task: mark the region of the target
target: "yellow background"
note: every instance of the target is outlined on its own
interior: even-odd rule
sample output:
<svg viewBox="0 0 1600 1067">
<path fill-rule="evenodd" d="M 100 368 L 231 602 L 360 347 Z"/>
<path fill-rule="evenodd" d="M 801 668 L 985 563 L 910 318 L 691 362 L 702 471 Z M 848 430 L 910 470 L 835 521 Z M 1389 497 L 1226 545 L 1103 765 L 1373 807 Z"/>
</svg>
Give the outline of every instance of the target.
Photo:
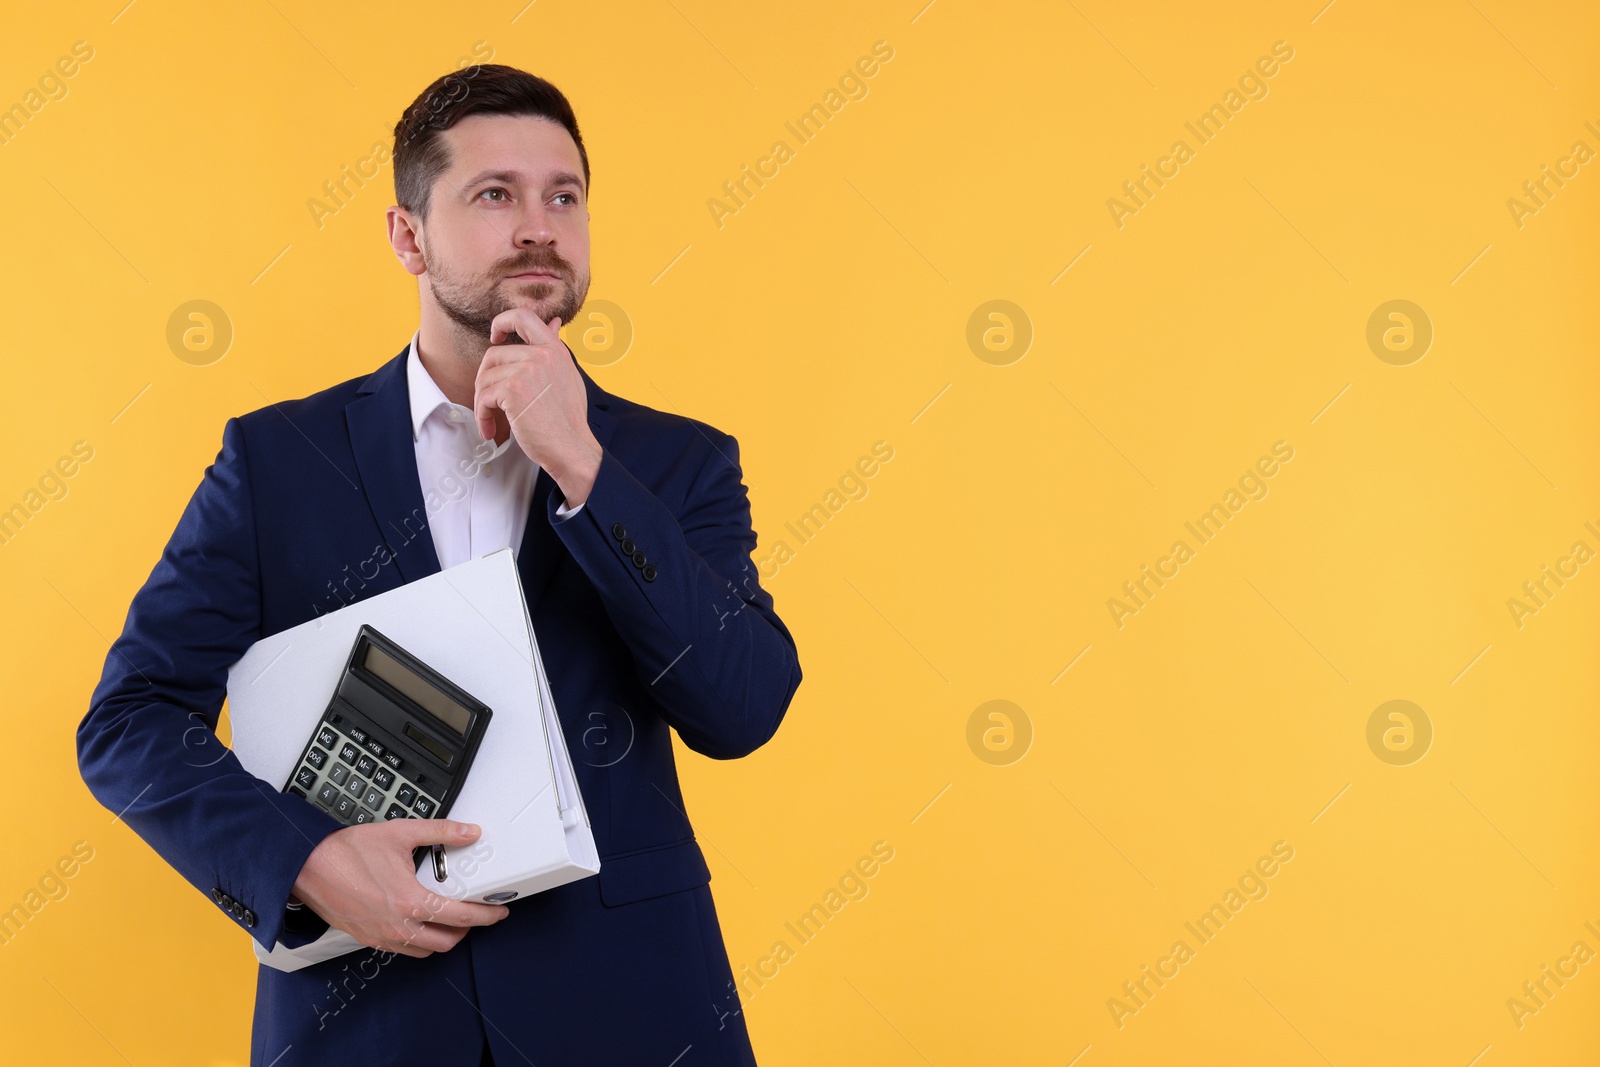
<svg viewBox="0 0 1600 1067">
<path fill-rule="evenodd" d="M 747 760 L 718 764 L 679 748 L 686 795 L 705 851 L 735 973 L 756 961 L 880 839 L 895 858 L 746 1004 L 762 1064 L 1588 1064 L 1600 1061 L 1600 962 L 1591 961 L 1519 1029 L 1505 1003 L 1600 925 L 1596 766 L 1600 564 L 1590 562 L 1519 629 L 1506 602 L 1600 524 L 1596 421 L 1597 162 L 1517 227 L 1506 202 L 1600 125 L 1593 52 L 1600 20 L 1587 4 L 1442 3 L 978 4 L 970 0 L 768 8 L 719 1 L 336 5 L 290 0 L 229 5 L 109 2 L 12 10 L 0 48 L 0 105 L 18 101 L 78 39 L 95 54 L 0 152 L 6 233 L 1 508 L 18 502 L 78 439 L 95 455 L 0 553 L 10 815 L 0 906 L 9 907 L 81 839 L 95 856 L 0 954 L 8 1055 L 18 1062 L 244 1064 L 256 969 L 247 939 L 82 787 L 72 739 L 113 637 L 219 443 L 225 418 L 368 372 L 403 348 L 416 325 L 416 290 L 383 239 L 390 167 L 318 229 L 306 202 L 382 139 L 417 92 L 480 48 L 552 80 L 573 99 L 593 162 L 593 298 L 624 308 L 636 335 L 624 358 L 590 372 L 621 396 L 705 419 L 739 437 L 763 558 L 783 539 L 796 552 L 767 583 L 797 639 L 806 678 L 776 739 Z M 1106 605 L 1280 439 L 1295 457 L 1121 629 Z M 1167 149 L 1278 40 L 1295 50 L 1254 99 L 1121 229 L 1105 203 Z M 196 367 L 168 349 L 167 317 L 192 298 L 222 306 L 235 333 L 225 358 Z M 1423 359 L 1395 367 L 1367 347 L 1368 316 L 1396 298 L 1420 305 L 1436 333 Z M 1435 735 L 1419 762 L 1391 766 L 1367 746 L 1368 717 L 1394 698 L 1422 707 Z M 1035 335 L 1023 358 L 996 366 L 967 346 L 968 317 L 995 298 L 1022 307 Z M 1021 760 L 994 766 L 968 745 L 968 719 L 991 699 L 1022 708 L 1033 737 Z M 1184 931 L 1280 840 L 1295 854 L 1210 945 Z M 881 39 L 894 54 L 809 145 L 784 131 Z M 785 531 L 881 439 L 895 456 L 802 548 Z M 1182 938 L 1196 956 L 1120 1029 L 1106 1003 Z M 794 157 L 720 229 L 706 203 L 781 138 Z"/>
</svg>

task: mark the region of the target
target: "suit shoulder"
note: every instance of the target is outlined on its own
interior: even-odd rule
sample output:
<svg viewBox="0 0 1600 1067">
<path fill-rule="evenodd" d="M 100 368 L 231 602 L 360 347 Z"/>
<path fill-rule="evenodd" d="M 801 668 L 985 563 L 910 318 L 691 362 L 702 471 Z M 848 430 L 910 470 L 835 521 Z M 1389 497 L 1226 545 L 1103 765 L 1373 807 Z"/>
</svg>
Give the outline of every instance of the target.
<svg viewBox="0 0 1600 1067">
<path fill-rule="evenodd" d="M 382 367 L 372 369 L 307 395 L 273 401 L 238 416 L 243 427 L 252 437 L 259 433 L 300 432 L 316 438 L 319 431 L 333 430 L 342 431 L 344 427 L 344 409 L 359 393 L 363 385 Z"/>
<path fill-rule="evenodd" d="M 735 442 L 733 436 L 708 422 L 678 413 L 660 410 L 608 392 L 610 413 L 615 423 L 614 444 L 621 438 L 625 443 L 654 448 L 667 448 L 676 453 L 694 455 L 713 451 L 726 452 Z"/>
</svg>

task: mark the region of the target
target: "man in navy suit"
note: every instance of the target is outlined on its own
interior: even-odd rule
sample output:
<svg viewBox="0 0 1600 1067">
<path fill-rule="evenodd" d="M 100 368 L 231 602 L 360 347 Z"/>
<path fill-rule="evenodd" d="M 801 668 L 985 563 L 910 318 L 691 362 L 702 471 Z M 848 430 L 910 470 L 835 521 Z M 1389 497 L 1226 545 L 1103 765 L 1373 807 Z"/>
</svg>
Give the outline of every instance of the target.
<svg viewBox="0 0 1600 1067">
<path fill-rule="evenodd" d="M 441 77 L 407 109 L 395 130 L 396 205 L 388 211 L 390 244 L 419 285 L 422 322 L 411 344 L 372 373 L 226 421 L 221 445 L 144 587 L 136 595 L 77 734 L 80 768 L 92 793 L 264 948 L 301 946 L 337 926 L 368 948 L 293 972 L 259 968 L 251 1057 L 253 1067 L 340 1064 L 734 1065 L 755 1063 L 700 851 L 675 772 L 671 730 L 692 750 L 720 760 L 745 756 L 773 737 L 802 678 L 794 643 L 750 563 L 756 542 L 735 439 L 707 424 L 610 395 L 582 370 L 556 332 L 580 310 L 589 285 L 588 160 L 570 104 L 549 82 L 498 64 Z M 414 846 L 475 841 L 481 828 L 445 819 L 401 819 L 347 827 L 319 807 L 247 772 L 214 735 L 230 668 L 257 639 L 507 545 L 512 548 L 602 862 L 600 874 L 502 906 L 431 898 L 414 875 Z"/>
</svg>

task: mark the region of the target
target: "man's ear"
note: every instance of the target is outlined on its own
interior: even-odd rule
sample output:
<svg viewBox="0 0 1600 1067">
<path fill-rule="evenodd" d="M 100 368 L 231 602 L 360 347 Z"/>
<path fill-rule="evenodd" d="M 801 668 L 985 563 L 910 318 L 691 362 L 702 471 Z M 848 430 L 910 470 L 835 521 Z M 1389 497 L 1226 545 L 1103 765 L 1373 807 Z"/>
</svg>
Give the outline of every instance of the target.
<svg viewBox="0 0 1600 1067">
<path fill-rule="evenodd" d="M 407 208 L 392 204 L 386 211 L 386 221 L 391 247 L 404 268 L 412 275 L 420 276 L 427 270 L 422 252 L 422 226 Z"/>
</svg>

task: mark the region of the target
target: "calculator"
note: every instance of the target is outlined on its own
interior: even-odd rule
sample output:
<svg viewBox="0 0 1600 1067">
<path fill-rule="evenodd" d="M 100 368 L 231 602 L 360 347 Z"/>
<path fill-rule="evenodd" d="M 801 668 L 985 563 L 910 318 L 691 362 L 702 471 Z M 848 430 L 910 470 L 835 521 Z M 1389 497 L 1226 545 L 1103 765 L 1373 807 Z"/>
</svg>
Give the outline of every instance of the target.
<svg viewBox="0 0 1600 1067">
<path fill-rule="evenodd" d="M 369 625 L 362 624 L 335 692 L 283 790 L 299 796 L 349 826 L 401 818 L 436 818 L 445 816 L 459 793 L 492 714 L 491 709 Z M 427 849 L 417 850 L 418 862 Z"/>
</svg>

